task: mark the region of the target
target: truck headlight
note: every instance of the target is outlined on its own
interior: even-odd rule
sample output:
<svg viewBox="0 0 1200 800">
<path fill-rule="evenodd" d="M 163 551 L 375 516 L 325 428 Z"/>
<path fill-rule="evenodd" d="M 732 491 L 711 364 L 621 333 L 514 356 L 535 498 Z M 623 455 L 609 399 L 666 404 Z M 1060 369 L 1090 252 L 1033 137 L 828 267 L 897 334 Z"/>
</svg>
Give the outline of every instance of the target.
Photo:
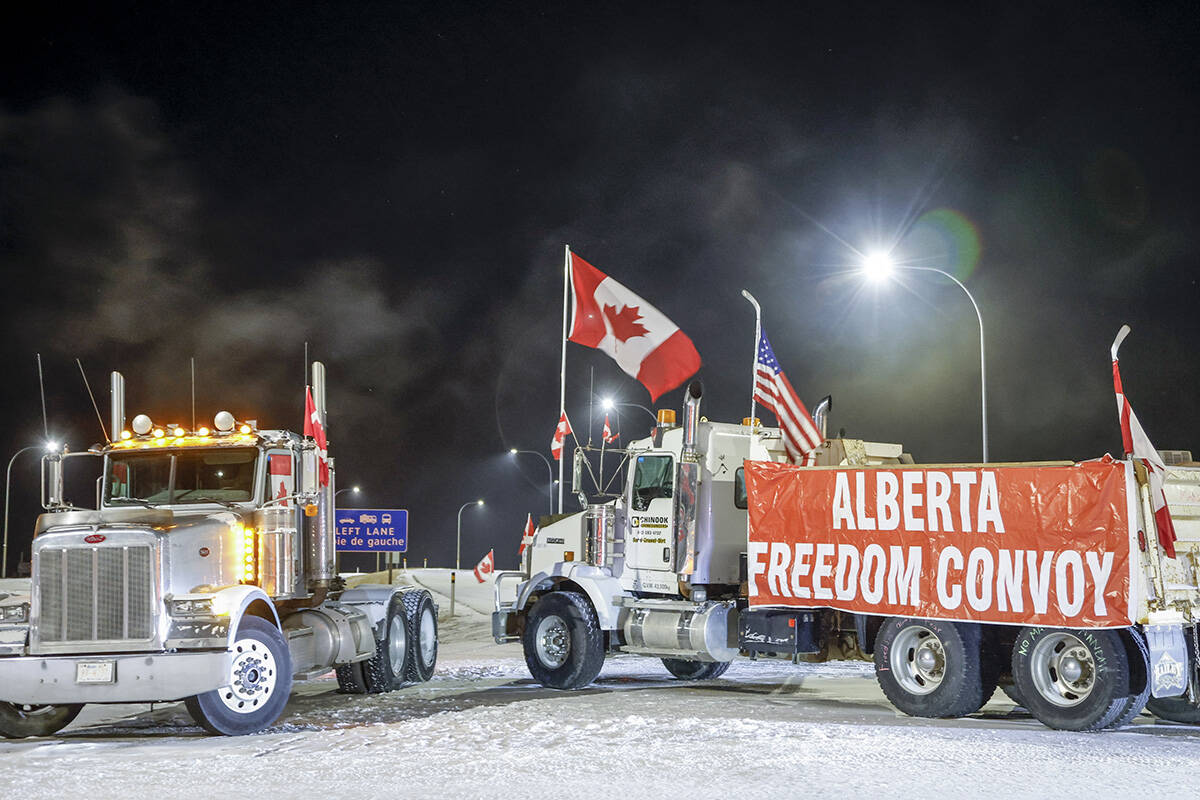
<svg viewBox="0 0 1200 800">
<path fill-rule="evenodd" d="M 213 603 L 212 598 L 180 598 L 182 599 L 171 599 L 170 612 L 172 616 L 213 616 Z"/>
<path fill-rule="evenodd" d="M 29 609 L 30 607 L 28 603 L 22 603 L 18 604 L 4 606 L 1 611 L 3 623 L 19 623 L 28 622 L 29 618 Z"/>
</svg>

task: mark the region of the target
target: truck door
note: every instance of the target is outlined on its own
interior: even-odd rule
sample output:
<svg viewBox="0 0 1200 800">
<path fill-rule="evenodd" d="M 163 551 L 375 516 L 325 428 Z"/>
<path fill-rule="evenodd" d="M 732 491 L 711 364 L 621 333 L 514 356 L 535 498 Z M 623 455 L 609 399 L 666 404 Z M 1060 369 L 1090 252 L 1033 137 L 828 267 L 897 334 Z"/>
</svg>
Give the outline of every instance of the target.
<svg viewBox="0 0 1200 800">
<path fill-rule="evenodd" d="M 628 488 L 629 523 L 625 548 L 626 566 L 631 568 L 668 571 L 672 570 L 673 540 L 673 517 L 675 485 L 675 468 L 673 455 L 667 453 L 647 453 L 636 457 Z"/>
</svg>

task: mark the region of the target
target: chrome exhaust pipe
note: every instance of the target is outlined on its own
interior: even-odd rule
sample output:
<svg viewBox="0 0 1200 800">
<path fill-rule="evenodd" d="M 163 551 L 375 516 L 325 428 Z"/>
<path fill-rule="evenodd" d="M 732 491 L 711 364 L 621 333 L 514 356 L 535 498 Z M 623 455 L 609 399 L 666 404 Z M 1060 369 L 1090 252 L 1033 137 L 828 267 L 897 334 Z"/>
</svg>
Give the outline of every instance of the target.
<svg viewBox="0 0 1200 800">
<path fill-rule="evenodd" d="M 828 415 L 832 408 L 832 399 L 831 395 L 826 395 L 817 405 L 814 410 L 813 419 L 820 434 L 823 440 L 827 439 Z"/>
<path fill-rule="evenodd" d="M 695 460 L 696 441 L 700 416 L 699 403 L 702 393 L 702 387 L 699 381 L 693 381 L 689 385 L 685 395 L 685 399 L 683 411 L 683 423 L 682 460 Z"/>
<path fill-rule="evenodd" d="M 122 432 L 125 428 L 125 381 L 121 372 L 113 371 L 110 377 L 111 410 L 110 415 L 110 442 L 120 441 Z"/>
</svg>

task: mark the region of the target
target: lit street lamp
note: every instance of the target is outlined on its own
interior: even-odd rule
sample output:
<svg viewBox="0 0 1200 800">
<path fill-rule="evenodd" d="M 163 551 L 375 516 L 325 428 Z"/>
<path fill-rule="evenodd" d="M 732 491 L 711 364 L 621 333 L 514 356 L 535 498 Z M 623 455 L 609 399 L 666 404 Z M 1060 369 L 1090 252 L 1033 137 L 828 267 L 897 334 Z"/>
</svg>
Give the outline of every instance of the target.
<svg viewBox="0 0 1200 800">
<path fill-rule="evenodd" d="M 640 404 L 629 402 L 617 402 L 610 398 L 602 398 L 602 408 L 607 411 L 622 406 L 637 407 L 647 412 L 657 424 L 657 417 L 652 410 Z"/>
<path fill-rule="evenodd" d="M 6 482 L 4 512 L 3 540 L 0 557 L 0 577 L 7 577 L 8 524 L 9 514 L 9 500 L 12 466 L 17 457 L 23 453 L 31 450 L 42 449 L 49 454 L 59 449 L 59 443 L 51 441 L 41 445 L 32 445 L 24 447 L 15 452 L 8 463 L 6 474 Z"/>
<path fill-rule="evenodd" d="M 334 500 L 339 495 L 347 491 L 352 492 L 356 495 L 361 491 L 359 486 L 355 485 L 355 486 L 342 489 L 336 490 L 334 494 Z"/>
<path fill-rule="evenodd" d="M 537 451 L 523 450 L 513 448 L 508 451 L 513 456 L 523 453 L 535 455 L 542 459 L 547 466 L 548 474 L 548 483 L 550 499 L 550 505 L 549 512 L 552 516 L 554 512 L 553 505 L 553 487 L 555 482 L 553 474 L 552 466 L 547 458 L 541 453 Z"/>
<path fill-rule="evenodd" d="M 883 252 L 873 252 L 865 256 L 862 263 L 862 272 L 873 282 L 880 283 L 888 279 L 894 270 L 935 272 L 947 278 L 961 288 L 970 301 L 976 313 L 979 329 L 982 435 L 982 462 L 988 463 L 988 441 L 986 391 L 986 368 L 984 338 L 984 328 L 981 314 L 976 300 L 962 282 L 948 272 L 934 267 L 896 264 L 888 254 Z"/>
</svg>

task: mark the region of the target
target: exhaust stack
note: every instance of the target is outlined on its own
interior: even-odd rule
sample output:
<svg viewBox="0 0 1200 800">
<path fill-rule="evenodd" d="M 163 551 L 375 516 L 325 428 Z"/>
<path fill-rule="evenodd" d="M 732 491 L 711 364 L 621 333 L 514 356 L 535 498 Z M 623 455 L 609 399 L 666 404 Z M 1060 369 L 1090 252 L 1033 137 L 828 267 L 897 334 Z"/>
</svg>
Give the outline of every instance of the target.
<svg viewBox="0 0 1200 800">
<path fill-rule="evenodd" d="M 700 381 L 694 381 L 687 387 L 683 411 L 683 437 L 680 461 L 678 465 L 678 489 L 675 500 L 674 562 L 675 570 L 681 577 L 690 576 L 694 570 L 697 520 L 697 502 L 701 471 L 697 449 L 698 426 L 700 418 L 699 405 L 702 389 Z"/>
<path fill-rule="evenodd" d="M 832 408 L 832 399 L 831 395 L 826 395 L 817 405 L 814 410 L 813 418 L 820 435 L 823 440 L 827 439 L 828 415 Z"/>
<path fill-rule="evenodd" d="M 110 441 L 120 441 L 122 431 L 125 429 L 125 381 L 121 372 L 113 371 L 110 377 L 111 411 L 110 416 Z"/>
<path fill-rule="evenodd" d="M 335 576 L 335 518 L 334 506 L 335 484 L 332 459 L 324 454 L 329 466 L 329 481 L 324 487 L 319 484 L 319 464 L 320 456 L 315 449 L 315 443 L 310 442 L 305 444 L 304 461 L 304 490 L 316 493 L 317 514 L 313 518 L 306 517 L 305 527 L 307 576 L 310 589 L 315 590 L 326 587 Z M 313 361 L 311 371 L 313 400 L 318 421 L 325 432 L 328 443 L 328 430 L 326 404 L 326 373 L 324 363 Z"/>
</svg>

